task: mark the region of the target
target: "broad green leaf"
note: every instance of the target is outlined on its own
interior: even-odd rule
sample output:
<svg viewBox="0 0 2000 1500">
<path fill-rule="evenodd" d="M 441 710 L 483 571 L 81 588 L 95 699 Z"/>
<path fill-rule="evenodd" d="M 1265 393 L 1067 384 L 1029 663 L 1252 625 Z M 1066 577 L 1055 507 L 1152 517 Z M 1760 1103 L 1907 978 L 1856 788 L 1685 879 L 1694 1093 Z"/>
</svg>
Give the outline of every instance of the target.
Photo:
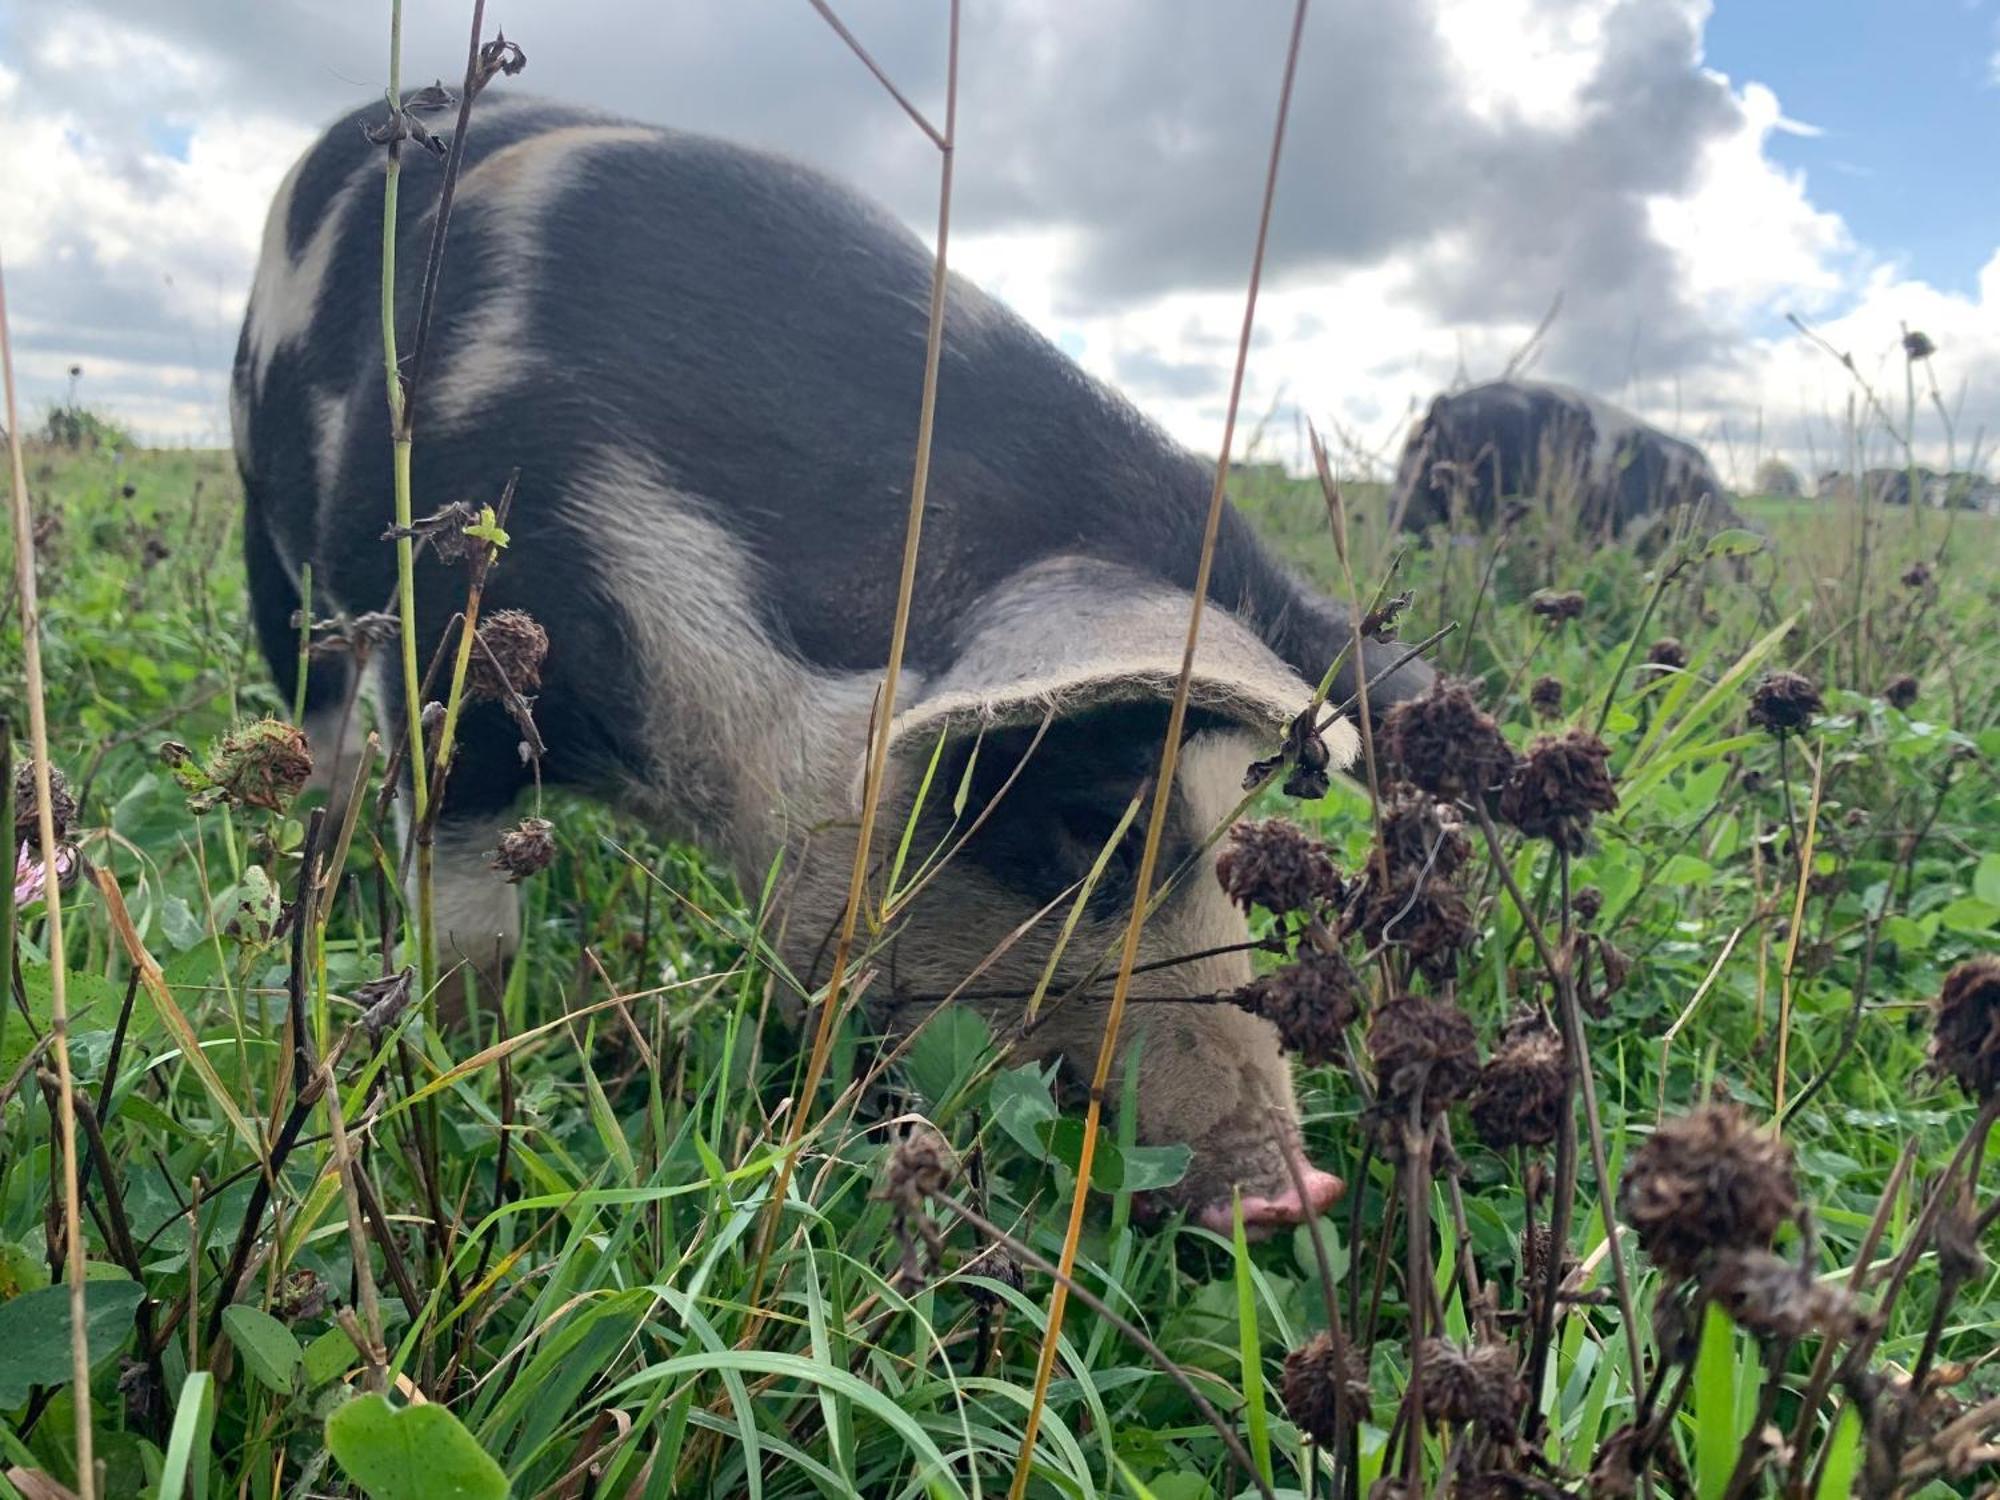
<svg viewBox="0 0 2000 1500">
<path fill-rule="evenodd" d="M 2000 921 L 2000 906 L 1975 896 L 1965 896 L 1950 902 L 1936 914 L 1945 927 L 1965 933 L 1983 933 Z"/>
<path fill-rule="evenodd" d="M 305 1358 L 296 1338 L 284 1324 L 259 1308 L 246 1304 L 234 1304 L 225 1309 L 222 1316 L 223 1325 L 249 1373 L 266 1387 L 282 1395 L 292 1394 L 298 1387 Z"/>
<path fill-rule="evenodd" d="M 1040 1066 L 1030 1064 L 1019 1068 L 1002 1071 L 994 1077 L 988 1094 L 995 1122 L 1027 1152 L 1039 1159 L 1045 1154 L 1046 1147 L 1038 1130 L 1040 1126 L 1057 1118 L 1058 1110 Z"/>
<path fill-rule="evenodd" d="M 1729 528 L 1718 533 L 1709 540 L 1703 550 L 1703 558 L 1729 558 L 1753 555 L 1763 550 L 1766 539 L 1756 533 L 1743 528 Z"/>
<path fill-rule="evenodd" d="M 1739 1452 L 1736 1418 L 1736 1339 L 1734 1326 L 1726 1315 L 1712 1304 L 1707 1306 L 1695 1369 L 1693 1399 L 1695 1442 L 1696 1494 L 1703 1500 L 1717 1500 L 1726 1486 Z"/>
<path fill-rule="evenodd" d="M 2000 851 L 1985 853 L 1976 868 L 1973 879 L 1973 892 L 1979 899 L 2000 908 Z"/>
<path fill-rule="evenodd" d="M 511 1488 L 503 1471 L 451 1412 L 436 1404 L 397 1409 L 379 1394 L 368 1394 L 342 1405 L 326 1422 L 326 1443 L 344 1472 L 372 1500 L 504 1500 Z"/>
<path fill-rule="evenodd" d="M 1264 1393 L 1261 1336 L 1241 1197 L 1238 1193 L 1233 1204 L 1232 1243 L 1239 1343 L 1240 1374 L 1245 1400 L 1247 1434 L 1251 1455 L 1267 1487 L 1274 1479 L 1268 1418 Z"/>
<path fill-rule="evenodd" d="M 0 1409 L 17 1407 L 27 1400 L 31 1386 L 65 1384 L 72 1376 L 69 1286 L 57 1284 L 26 1292 L 0 1305 Z M 131 1280 L 87 1280 L 84 1290 L 86 1334 L 92 1367 L 110 1356 L 125 1340 L 144 1289 Z"/>
<path fill-rule="evenodd" d="M 325 1385 L 340 1377 L 357 1362 L 358 1356 L 352 1342 L 342 1330 L 336 1327 L 322 1334 L 305 1347 L 302 1353 L 303 1372 L 308 1389 Z"/>
</svg>

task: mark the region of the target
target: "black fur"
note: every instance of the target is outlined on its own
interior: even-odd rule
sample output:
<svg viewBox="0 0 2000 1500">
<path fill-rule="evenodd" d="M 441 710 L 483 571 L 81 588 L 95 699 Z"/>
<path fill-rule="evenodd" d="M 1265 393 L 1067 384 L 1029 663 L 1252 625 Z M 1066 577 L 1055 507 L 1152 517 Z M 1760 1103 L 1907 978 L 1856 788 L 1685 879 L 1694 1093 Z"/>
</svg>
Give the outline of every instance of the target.
<svg viewBox="0 0 2000 1500">
<path fill-rule="evenodd" d="M 456 430 L 427 423 L 419 391 L 413 480 L 419 514 L 452 500 L 491 501 L 518 467 L 512 551 L 497 571 L 489 606 L 531 608 L 554 641 L 541 707 L 553 779 L 601 781 L 645 766 L 626 713 L 644 670 L 578 539 L 592 521 L 555 504 L 586 455 L 609 448 L 641 454 L 739 540 L 762 574 L 758 603 L 772 638 L 806 664 L 829 671 L 879 669 L 886 655 L 911 477 L 932 266 L 929 251 L 886 211 L 794 161 L 699 136 L 665 130 L 644 143 L 602 145 L 580 155 L 522 225 L 467 188 L 453 217 L 427 379 L 436 380 L 474 340 L 520 351 L 525 374 Z M 911 665 L 926 672 L 948 665 L 967 606 L 1025 565 L 1064 552 L 1116 561 L 1191 586 L 1213 473 L 1011 314 L 956 278 L 950 288 L 927 513 L 910 635 Z M 282 682 L 293 660 L 291 569 L 311 559 L 321 608 L 380 609 L 393 593 L 390 445 L 379 323 L 381 152 L 362 133 L 383 111 L 371 106 L 335 124 L 304 161 L 285 226 L 292 256 L 302 253 L 338 193 L 358 180 L 307 337 L 279 350 L 260 389 L 250 390 L 248 326 L 237 369 L 251 574 L 263 646 Z M 1276 565 L 1233 509 L 1224 515 L 1210 596 L 1250 624 L 1301 676 L 1316 682 L 1348 638 L 1342 615 Z M 414 151 L 404 156 L 399 221 L 399 341 L 407 354 L 441 163 Z M 466 168 L 537 132 L 614 120 L 496 92 L 474 110 Z M 468 724 L 467 743 L 494 747 L 453 777 L 458 807 L 498 807 L 520 784 L 511 733 L 495 719 L 491 736 Z M 527 231 L 543 245 L 519 321 L 499 321 L 498 252 L 509 235 Z M 462 581 L 432 564 L 419 579 L 424 660 L 464 595 Z M 316 403 L 343 404 L 342 447 L 324 492 L 315 462 Z M 1422 689 L 1430 672 L 1416 662 L 1377 692 L 1383 704 Z M 1400 652 L 1370 645 L 1376 671 Z"/>
<path fill-rule="evenodd" d="M 1395 503 L 1410 530 L 1445 524 L 1457 516 L 1480 525 L 1490 524 L 1500 501 L 1520 499 L 1543 504 L 1569 495 L 1578 503 L 1577 524 L 1585 532 L 1614 536 L 1675 506 L 1709 500 L 1711 517 L 1728 524 L 1730 515 L 1720 481 L 1702 452 L 1601 401 L 1594 402 L 1559 385 L 1503 380 L 1439 396 L 1407 442 L 1398 470 Z"/>
</svg>

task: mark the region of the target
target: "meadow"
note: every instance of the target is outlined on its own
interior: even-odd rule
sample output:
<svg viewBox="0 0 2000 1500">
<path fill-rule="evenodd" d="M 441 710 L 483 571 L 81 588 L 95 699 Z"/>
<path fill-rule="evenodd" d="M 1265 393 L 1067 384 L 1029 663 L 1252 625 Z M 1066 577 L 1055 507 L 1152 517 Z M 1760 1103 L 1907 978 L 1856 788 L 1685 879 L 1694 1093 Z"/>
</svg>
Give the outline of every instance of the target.
<svg viewBox="0 0 2000 1500">
<path fill-rule="evenodd" d="M 1451 982 L 1386 938 L 1356 953 L 1369 993 L 1299 1079 L 1312 1155 L 1351 1184 L 1327 1218 L 1267 1241 L 1135 1222 L 1134 1197 L 1173 1178 L 1175 1155 L 1105 1138 L 1027 1492 L 1039 1496 L 1968 1494 L 1995 1482 L 2000 1282 L 1987 1260 L 1990 1036 L 1933 1059 L 1934 1002 L 1955 967 L 2000 948 L 2000 680 L 1993 635 L 2000 541 L 1990 518 L 1747 499 L 1749 531 L 1691 527 L 1649 556 L 1578 543 L 1558 513 L 1471 538 L 1390 538 L 1380 489 L 1347 488 L 1351 564 L 1373 597 L 1410 591 L 1399 633 L 1472 681 L 1513 748 L 1568 727 L 1602 734 L 1615 796 L 1569 844 L 1461 823 L 1432 833 L 1468 925 Z M 98 1494 L 126 1496 L 949 1496 L 1005 1493 L 1016 1468 L 1083 1126 L 1073 1101 L 1044 1070 L 1010 1064 L 972 1013 L 950 1008 L 890 1058 L 849 1008 L 818 1095 L 801 1099 L 803 1042 L 765 939 L 764 896 L 598 807 L 550 793 L 554 861 L 523 879 L 526 945 L 505 986 L 453 1026 L 396 979 L 409 955 L 389 824 L 363 817 L 339 861 L 268 748 L 289 718 L 250 641 L 228 456 L 143 450 L 99 423 L 29 446 L 52 758 L 69 783 L 77 869 L 63 902 Z M 0 1064 L 0 1493 L 43 1500 L 77 1485 L 45 912 L 22 854 Z M 1477 1035 L 1461 1086 L 1418 1085 L 1422 1135 L 1383 1115 L 1390 985 L 1452 996 Z M 1338 597 L 1346 592 L 1319 486 L 1260 471 L 1235 496 L 1269 537 Z M 1376 823 L 1360 775 L 1307 802 L 1265 792 L 1252 812 L 1295 820 L 1353 880 L 1369 867 Z M 1519 1017 L 1579 1006 L 1592 1088 L 1556 1085 L 1507 1119 L 1506 1067 L 1543 1041 Z M 1660 1203 L 1678 1191 L 1763 1221 L 1730 1286 L 1689 1269 Z M 20 611 L 11 586 L 0 614 L 0 692 L 23 763 Z M 1822 703 L 1781 734 L 1752 697 L 1776 671 L 1803 673 Z M 802 1109 L 805 1148 L 774 1217 L 787 1122 Z M 1295 914 L 1256 914 L 1273 949 L 1304 941 Z"/>
</svg>

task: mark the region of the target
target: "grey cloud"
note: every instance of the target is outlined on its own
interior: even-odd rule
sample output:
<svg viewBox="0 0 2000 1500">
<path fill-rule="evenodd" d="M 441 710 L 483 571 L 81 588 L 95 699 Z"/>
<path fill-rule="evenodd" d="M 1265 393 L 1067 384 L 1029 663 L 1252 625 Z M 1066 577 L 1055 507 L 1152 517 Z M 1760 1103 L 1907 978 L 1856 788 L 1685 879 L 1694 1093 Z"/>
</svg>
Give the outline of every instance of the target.
<svg viewBox="0 0 2000 1500">
<path fill-rule="evenodd" d="M 1436 319 L 1474 329 L 1535 320 L 1560 290 L 1566 310 L 1549 338 L 1543 369 L 1597 385 L 1720 358 L 1730 341 L 1685 298 L 1671 255 L 1649 232 L 1645 198 L 1686 187 L 1703 146 L 1739 118 L 1726 86 L 1698 70 L 1699 24 L 1679 4 L 1620 0 L 1605 21 L 1603 55 L 1574 126 L 1480 117 L 1468 107 L 1430 0 L 1321 0 L 1306 33 L 1268 264 L 1275 284 L 1294 283 L 1398 255 L 1415 265 L 1409 290 Z M 965 8 L 955 223 L 969 231 L 1062 226 L 1081 248 L 1053 300 L 1061 317 L 1100 313 L 1180 289 L 1239 288 L 1247 269 L 1291 6 L 1187 0 L 1021 0 Z M 936 155 L 806 5 L 720 0 L 574 0 L 564 8 L 488 6 L 530 55 L 520 87 L 784 149 L 851 178 L 920 226 L 934 213 Z M 380 92 L 386 73 L 386 5 L 342 0 L 95 0 L 90 14 L 195 53 L 193 70 L 132 68 L 126 78 L 86 78 L 27 67 L 20 106 L 72 110 L 131 173 L 143 174 L 143 145 L 156 120 L 210 118 L 218 108 L 315 124 Z M 907 0 L 844 0 L 841 14 L 932 119 L 942 118 L 946 7 Z M 468 7 L 412 1 L 406 8 L 405 82 L 462 71 Z M 74 9 L 38 0 L 16 18 L 17 55 L 33 59 L 39 39 Z M 1182 397 L 1202 394 L 1194 369 L 1154 358 L 1132 381 Z M 171 329 L 138 320 L 144 338 L 172 338 Z M 1559 17 L 1575 0 L 1542 0 Z"/>
<path fill-rule="evenodd" d="M 1117 383 L 1128 392 L 1139 397 L 1154 395 L 1176 399 L 1192 399 L 1215 395 L 1224 387 L 1228 370 L 1221 362 L 1171 361 L 1146 348 L 1121 352 L 1113 358 L 1113 368 Z"/>
</svg>

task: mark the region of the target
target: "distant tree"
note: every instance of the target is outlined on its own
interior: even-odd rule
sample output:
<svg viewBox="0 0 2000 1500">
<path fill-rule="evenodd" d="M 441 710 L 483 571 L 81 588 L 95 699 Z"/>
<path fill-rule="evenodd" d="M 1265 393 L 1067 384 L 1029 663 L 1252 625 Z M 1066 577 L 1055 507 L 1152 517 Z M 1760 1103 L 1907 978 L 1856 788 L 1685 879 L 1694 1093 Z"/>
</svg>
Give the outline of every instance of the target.
<svg viewBox="0 0 2000 1500">
<path fill-rule="evenodd" d="M 1797 470 L 1780 458 L 1774 456 L 1764 460 L 1758 467 L 1754 479 L 1754 489 L 1757 494 L 1786 498 L 1796 498 L 1803 494 L 1803 485 Z"/>
</svg>

